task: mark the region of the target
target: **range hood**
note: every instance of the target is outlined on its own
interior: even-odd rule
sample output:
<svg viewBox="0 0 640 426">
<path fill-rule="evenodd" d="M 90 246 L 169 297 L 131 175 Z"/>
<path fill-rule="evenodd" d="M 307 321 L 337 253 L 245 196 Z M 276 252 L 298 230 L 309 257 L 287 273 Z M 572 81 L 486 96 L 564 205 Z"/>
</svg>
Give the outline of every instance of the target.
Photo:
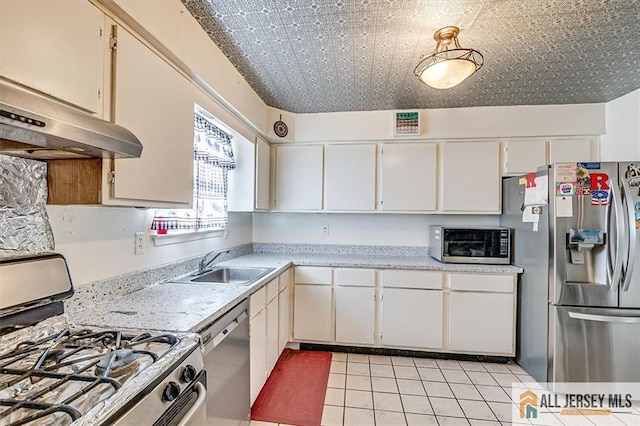
<svg viewBox="0 0 640 426">
<path fill-rule="evenodd" d="M 97 118 L 80 110 L 0 77 L 0 154 L 4 154 L 37 159 L 79 158 L 113 158 L 140 157 L 143 148 L 141 143 L 133 133 L 121 126 Z"/>
</svg>

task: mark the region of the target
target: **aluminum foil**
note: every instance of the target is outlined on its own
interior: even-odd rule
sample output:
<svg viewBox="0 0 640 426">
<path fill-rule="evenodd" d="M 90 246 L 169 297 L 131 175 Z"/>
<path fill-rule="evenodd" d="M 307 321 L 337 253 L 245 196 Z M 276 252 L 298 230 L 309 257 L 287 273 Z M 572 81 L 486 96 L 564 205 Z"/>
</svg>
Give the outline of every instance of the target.
<svg viewBox="0 0 640 426">
<path fill-rule="evenodd" d="M 140 372 L 137 376 L 128 379 L 122 387 L 109 398 L 99 403 L 71 425 L 76 426 L 94 426 L 101 425 L 118 410 L 141 392 L 148 388 L 154 380 L 168 370 L 175 368 L 176 364 L 187 354 L 193 350 L 202 351 L 199 335 L 194 333 L 170 333 L 177 337 L 179 341 L 170 352 L 163 355 L 159 360 Z M 36 341 L 59 333 L 66 328 L 76 329 L 85 327 L 73 325 L 68 321 L 68 317 L 63 314 L 41 321 L 35 326 L 28 327 L 5 335 L 0 337 L 0 356 L 13 351 L 20 342 L 27 341 Z M 94 332 L 105 328 L 91 327 Z"/>
<path fill-rule="evenodd" d="M 27 254 L 49 252 L 54 250 L 54 238 L 46 210 L 47 189 L 47 164 L 44 162 L 2 155 L 0 153 L 0 257 L 8 257 Z"/>
<path fill-rule="evenodd" d="M 154 380 L 168 370 L 172 370 L 179 361 L 195 347 L 199 345 L 200 337 L 198 334 L 190 333 L 171 333 L 178 338 L 179 342 L 170 352 L 164 355 L 156 362 L 142 371 L 136 376 L 127 380 L 126 384 L 113 395 L 109 398 L 101 402 L 84 415 L 79 419 L 72 423 L 73 426 L 87 426 L 102 425 L 105 421 L 133 398 L 150 386 Z M 201 348 L 194 348 L 197 350 L 201 350 Z"/>
</svg>

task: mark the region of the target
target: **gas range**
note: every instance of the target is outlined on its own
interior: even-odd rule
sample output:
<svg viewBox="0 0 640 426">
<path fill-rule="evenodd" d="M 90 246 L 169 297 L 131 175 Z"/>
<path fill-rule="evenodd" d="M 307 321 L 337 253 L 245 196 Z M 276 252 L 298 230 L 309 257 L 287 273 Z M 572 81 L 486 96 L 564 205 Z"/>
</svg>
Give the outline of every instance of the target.
<svg viewBox="0 0 640 426">
<path fill-rule="evenodd" d="M 0 324 L 4 333 L 0 338 L 0 425 L 35 425 L 168 424 L 172 421 L 184 420 L 186 424 L 198 424 L 198 419 L 204 419 L 204 400 L 206 396 L 206 379 L 198 335 L 186 333 L 178 334 L 139 332 L 81 327 L 70 323 L 64 314 L 50 315 L 60 301 L 59 294 L 69 295 L 72 289 L 64 258 L 58 254 L 16 259 L 0 259 Z M 17 296 L 4 297 L 10 289 L 21 294 L 34 285 L 33 281 L 39 278 L 34 273 L 49 271 L 49 294 L 16 306 L 5 305 L 7 300 L 15 301 Z"/>
</svg>

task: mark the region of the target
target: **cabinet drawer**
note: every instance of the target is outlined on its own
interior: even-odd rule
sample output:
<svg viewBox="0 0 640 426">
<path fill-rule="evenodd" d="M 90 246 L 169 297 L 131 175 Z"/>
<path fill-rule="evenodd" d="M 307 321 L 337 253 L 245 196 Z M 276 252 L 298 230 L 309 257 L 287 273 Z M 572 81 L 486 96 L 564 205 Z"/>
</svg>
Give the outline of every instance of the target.
<svg viewBox="0 0 640 426">
<path fill-rule="evenodd" d="M 314 284 L 331 285 L 332 281 L 331 268 L 319 267 L 295 267 L 295 284 Z"/>
<path fill-rule="evenodd" d="M 383 287 L 410 288 L 433 289 L 442 289 L 443 273 L 438 271 L 396 270 L 383 270 L 381 279 Z"/>
<path fill-rule="evenodd" d="M 293 270 L 292 268 L 289 268 L 279 276 L 279 292 L 281 292 L 285 289 L 290 285 L 292 280 Z"/>
<path fill-rule="evenodd" d="M 450 289 L 460 291 L 500 292 L 509 292 L 511 293 L 515 291 L 515 277 L 511 275 L 476 274 L 450 274 Z"/>
<path fill-rule="evenodd" d="M 375 269 L 334 269 L 335 277 L 335 283 L 339 286 L 356 286 L 375 287 Z"/>
<path fill-rule="evenodd" d="M 249 297 L 249 316 L 251 320 L 256 315 L 265 308 L 267 300 L 267 288 L 268 287 L 264 286 L 254 293 Z"/>
<path fill-rule="evenodd" d="M 279 288 L 278 285 L 278 278 L 271 280 L 265 287 L 267 288 L 267 299 L 266 297 L 267 303 L 268 303 L 272 301 L 273 299 L 277 297 Z"/>
</svg>

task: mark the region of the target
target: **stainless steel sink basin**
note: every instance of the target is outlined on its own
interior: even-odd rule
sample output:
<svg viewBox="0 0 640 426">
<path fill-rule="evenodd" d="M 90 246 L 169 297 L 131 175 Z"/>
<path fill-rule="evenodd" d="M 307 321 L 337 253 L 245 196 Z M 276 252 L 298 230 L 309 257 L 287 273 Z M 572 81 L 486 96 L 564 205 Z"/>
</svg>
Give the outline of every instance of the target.
<svg viewBox="0 0 640 426">
<path fill-rule="evenodd" d="M 172 280 L 172 282 L 185 283 L 193 283 L 214 284 L 225 285 L 244 286 L 249 285 L 275 269 L 274 268 L 242 267 L 218 267 L 199 275 L 190 274 L 182 277 L 176 280 Z"/>
</svg>

